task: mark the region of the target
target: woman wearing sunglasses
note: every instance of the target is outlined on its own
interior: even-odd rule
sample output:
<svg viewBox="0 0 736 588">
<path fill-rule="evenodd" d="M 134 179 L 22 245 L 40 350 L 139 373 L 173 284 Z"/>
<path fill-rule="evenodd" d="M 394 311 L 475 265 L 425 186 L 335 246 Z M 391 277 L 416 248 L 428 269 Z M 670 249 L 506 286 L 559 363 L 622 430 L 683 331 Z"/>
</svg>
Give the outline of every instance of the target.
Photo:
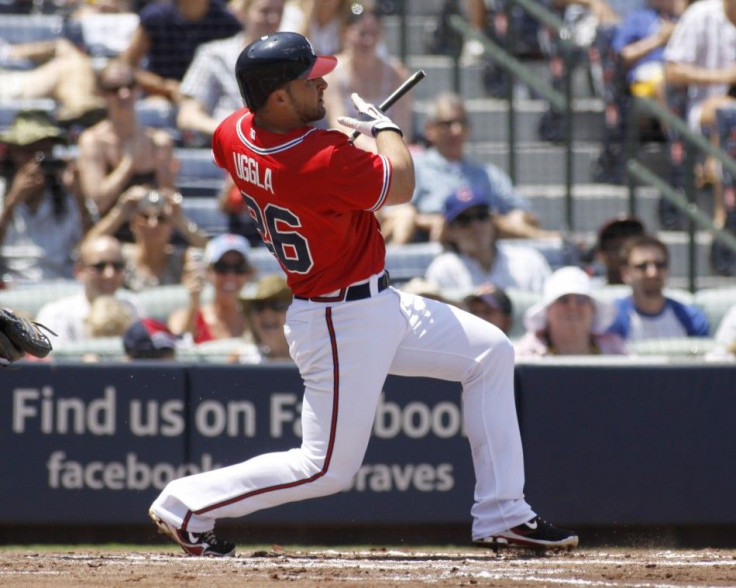
<svg viewBox="0 0 736 588">
<path fill-rule="evenodd" d="M 250 264 L 248 258 L 250 247 L 246 239 L 239 235 L 229 234 L 222 234 L 210 240 L 205 248 L 204 257 L 205 267 L 192 271 L 187 271 L 183 282 L 189 292 L 189 305 L 176 310 L 169 316 L 168 325 L 172 332 L 178 335 L 190 335 L 196 344 L 218 339 L 242 337 L 248 330 L 248 322 L 239 298 L 242 289 L 255 276 L 255 269 Z M 212 283 L 212 299 L 205 302 L 204 291 L 206 282 Z"/>
<path fill-rule="evenodd" d="M 114 207 L 88 232 L 86 236 L 115 235 L 125 226 L 129 227 L 133 242 L 123 244 L 123 255 L 125 259 L 124 286 L 127 290 L 138 291 L 162 285 L 182 284 L 187 264 L 207 243 L 207 238 L 190 219 L 185 216 L 182 209 L 182 198 L 179 193 L 169 190 L 158 191 L 144 186 L 133 186 L 124 193 Z M 181 243 L 173 239 L 177 232 L 186 243 Z"/>
</svg>

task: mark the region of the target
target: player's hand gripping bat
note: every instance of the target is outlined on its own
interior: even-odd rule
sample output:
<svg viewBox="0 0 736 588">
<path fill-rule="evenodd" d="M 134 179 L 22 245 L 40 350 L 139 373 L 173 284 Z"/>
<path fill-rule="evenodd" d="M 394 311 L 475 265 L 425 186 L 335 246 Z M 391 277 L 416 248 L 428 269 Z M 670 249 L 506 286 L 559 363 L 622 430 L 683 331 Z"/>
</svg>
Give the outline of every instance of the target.
<svg viewBox="0 0 736 588">
<path fill-rule="evenodd" d="M 350 95 L 363 120 L 346 117 L 339 117 L 338 122 L 354 130 L 350 138 L 351 143 L 362 133 L 368 136 L 374 136 L 382 130 L 391 129 L 401 132 L 400 128 L 383 113 L 387 110 L 426 76 L 424 70 L 419 70 L 405 81 L 377 107 L 364 101 L 356 94 Z"/>
</svg>

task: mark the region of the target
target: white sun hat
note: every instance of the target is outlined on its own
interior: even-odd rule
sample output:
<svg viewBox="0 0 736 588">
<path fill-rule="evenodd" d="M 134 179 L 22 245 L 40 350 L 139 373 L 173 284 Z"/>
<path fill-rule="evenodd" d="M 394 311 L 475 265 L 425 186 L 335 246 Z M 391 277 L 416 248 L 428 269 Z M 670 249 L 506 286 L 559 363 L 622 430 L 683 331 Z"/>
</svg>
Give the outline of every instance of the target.
<svg viewBox="0 0 736 588">
<path fill-rule="evenodd" d="M 546 312 L 549 306 L 561 297 L 570 294 L 585 295 L 592 299 L 595 311 L 592 333 L 601 334 L 610 326 L 616 316 L 616 308 L 612 303 L 596 298 L 594 294 L 594 289 L 590 277 L 580 268 L 573 266 L 567 266 L 559 269 L 549 276 L 545 283 L 542 299 L 527 310 L 524 317 L 524 325 L 530 332 L 538 332 L 545 329 L 547 321 Z"/>
</svg>

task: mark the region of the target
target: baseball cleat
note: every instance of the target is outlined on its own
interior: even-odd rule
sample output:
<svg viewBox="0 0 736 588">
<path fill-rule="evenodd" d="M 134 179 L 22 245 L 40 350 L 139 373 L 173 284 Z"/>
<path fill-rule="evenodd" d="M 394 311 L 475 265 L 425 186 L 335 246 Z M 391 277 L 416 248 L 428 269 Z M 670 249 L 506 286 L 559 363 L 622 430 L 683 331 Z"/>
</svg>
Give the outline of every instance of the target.
<svg viewBox="0 0 736 588">
<path fill-rule="evenodd" d="M 527 522 L 497 534 L 473 541 L 476 546 L 498 549 L 500 547 L 523 547 L 539 549 L 571 549 L 578 546 L 579 538 L 574 531 L 558 528 L 540 517 L 536 516 Z"/>
<path fill-rule="evenodd" d="M 233 556 L 235 551 L 235 546 L 232 542 L 219 540 L 212 530 L 200 533 L 196 533 L 180 530 L 171 525 L 161 518 L 151 510 L 149 510 L 149 515 L 157 527 L 159 532 L 168 536 L 183 548 L 182 549 L 189 555 L 199 557 L 226 557 Z"/>
</svg>

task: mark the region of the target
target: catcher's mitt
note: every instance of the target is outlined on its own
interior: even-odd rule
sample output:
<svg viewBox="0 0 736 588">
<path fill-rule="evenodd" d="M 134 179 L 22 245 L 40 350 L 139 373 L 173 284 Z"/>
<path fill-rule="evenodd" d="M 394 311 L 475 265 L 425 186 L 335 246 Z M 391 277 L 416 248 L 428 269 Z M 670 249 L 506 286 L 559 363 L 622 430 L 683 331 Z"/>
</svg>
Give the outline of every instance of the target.
<svg viewBox="0 0 736 588">
<path fill-rule="evenodd" d="M 39 358 L 47 356 L 53 349 L 48 337 L 39 329 L 42 328 L 55 335 L 51 330 L 44 326 L 21 317 L 7 309 L 0 308 L 0 365 L 7 365 L 23 357 L 26 353 Z"/>
</svg>

